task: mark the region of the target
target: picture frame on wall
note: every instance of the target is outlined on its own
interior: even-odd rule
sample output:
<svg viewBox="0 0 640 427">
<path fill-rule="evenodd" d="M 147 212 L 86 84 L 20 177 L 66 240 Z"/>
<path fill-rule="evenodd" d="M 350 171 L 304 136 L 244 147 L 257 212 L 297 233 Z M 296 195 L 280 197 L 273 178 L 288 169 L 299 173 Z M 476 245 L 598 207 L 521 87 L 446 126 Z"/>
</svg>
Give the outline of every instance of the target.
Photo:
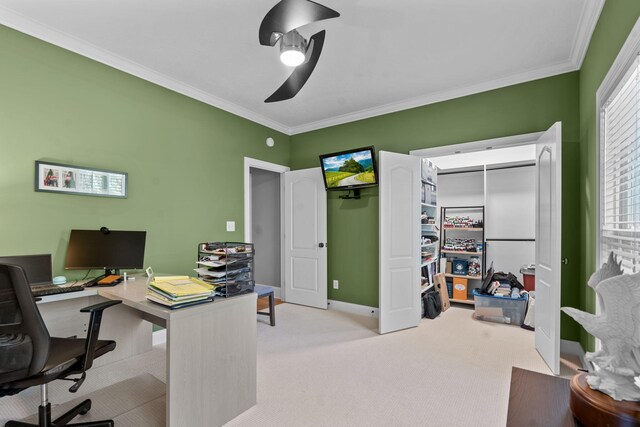
<svg viewBox="0 0 640 427">
<path fill-rule="evenodd" d="M 127 172 L 121 172 L 40 161 L 35 161 L 35 191 L 106 197 L 127 198 L 128 176 Z"/>
</svg>

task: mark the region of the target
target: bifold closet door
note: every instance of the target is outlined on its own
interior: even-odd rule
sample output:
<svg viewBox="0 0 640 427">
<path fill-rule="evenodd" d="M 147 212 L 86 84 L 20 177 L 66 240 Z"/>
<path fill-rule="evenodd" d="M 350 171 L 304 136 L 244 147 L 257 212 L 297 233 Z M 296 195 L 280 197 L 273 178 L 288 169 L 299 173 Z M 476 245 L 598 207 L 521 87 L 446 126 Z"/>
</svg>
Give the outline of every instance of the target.
<svg viewBox="0 0 640 427">
<path fill-rule="evenodd" d="M 378 160 L 380 181 L 379 194 L 379 228 L 380 232 L 379 257 L 379 330 L 381 334 L 417 326 L 421 320 L 420 276 L 420 157 L 380 151 Z"/>
</svg>

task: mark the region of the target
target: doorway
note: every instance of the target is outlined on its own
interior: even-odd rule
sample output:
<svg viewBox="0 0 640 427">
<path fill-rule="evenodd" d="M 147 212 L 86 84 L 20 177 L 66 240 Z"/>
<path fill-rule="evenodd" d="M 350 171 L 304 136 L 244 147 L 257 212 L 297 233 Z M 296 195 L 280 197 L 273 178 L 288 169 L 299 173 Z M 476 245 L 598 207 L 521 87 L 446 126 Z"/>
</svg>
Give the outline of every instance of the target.
<svg viewBox="0 0 640 427">
<path fill-rule="evenodd" d="M 290 171 L 288 167 L 245 157 L 245 189 L 245 241 L 254 243 L 257 256 L 255 258 L 255 278 L 256 284 L 269 286 L 273 288 L 275 297 L 284 299 L 283 282 L 283 273 L 284 269 L 282 232 L 283 226 L 283 173 Z"/>
<path fill-rule="evenodd" d="M 449 217 L 444 207 L 438 201 L 440 218 L 434 221 L 433 215 L 426 217 L 434 224 L 440 224 L 439 246 L 442 252 L 430 255 L 437 260 L 441 270 L 448 267 L 439 258 L 446 253 L 447 261 L 450 254 L 457 256 L 463 254 L 483 256 L 482 275 L 470 275 L 472 262 L 453 258 L 452 263 L 457 270 L 444 276 L 453 276 L 453 298 L 474 305 L 474 295 L 467 293 L 472 287 L 467 283 L 471 280 L 482 280 L 487 270 L 486 255 L 490 245 L 503 248 L 495 252 L 492 258 L 508 260 L 504 266 L 510 265 L 506 270 L 519 270 L 516 265 L 521 259 L 512 255 L 530 257 L 534 254 L 536 299 L 535 308 L 535 343 L 537 349 L 554 374 L 559 374 L 560 346 L 561 198 L 561 123 L 556 123 L 544 133 L 530 134 L 413 151 L 409 154 L 429 159 L 428 165 L 440 157 L 449 161 L 451 172 L 469 172 L 470 168 L 482 166 L 482 182 L 483 192 L 482 203 L 473 207 L 481 209 L 482 218 L 460 217 Z M 505 221 L 506 216 L 514 213 L 515 209 L 501 206 L 532 192 L 533 187 L 527 184 L 535 184 L 532 198 L 523 204 L 531 206 L 528 225 L 524 227 L 516 221 Z M 442 232 L 448 230 L 459 232 L 482 232 L 482 238 L 451 239 Z M 534 174 L 521 170 L 517 179 L 510 170 L 523 161 L 530 161 L 533 154 Z M 530 152 L 525 159 L 503 158 L 498 151 L 520 150 L 527 151 L 527 145 L 531 146 Z M 504 235 L 523 231 L 534 232 L 533 238 L 525 236 L 508 237 Z M 438 178 L 437 188 L 434 182 L 423 184 L 434 193 L 443 186 Z M 481 180 L 471 180 L 467 186 L 455 185 L 457 189 L 465 189 Z M 488 186 L 499 195 L 488 196 Z M 485 215 L 485 208 L 489 209 L 492 202 L 495 206 Z M 519 181 L 525 190 L 513 186 Z M 477 257 L 473 264 L 475 270 L 478 263 Z M 516 243 L 520 248 L 509 248 Z M 485 236 L 485 231 L 495 235 Z M 442 162 L 438 168 L 444 168 Z M 424 209 L 424 193 L 422 203 Z"/>
<path fill-rule="evenodd" d="M 244 197 L 245 241 L 254 243 L 256 252 L 255 262 L 256 266 L 255 275 L 256 283 L 273 287 L 274 296 L 285 302 L 326 309 L 327 305 L 326 194 L 320 168 L 305 169 L 290 171 L 289 167 L 245 157 L 244 168 Z"/>
</svg>

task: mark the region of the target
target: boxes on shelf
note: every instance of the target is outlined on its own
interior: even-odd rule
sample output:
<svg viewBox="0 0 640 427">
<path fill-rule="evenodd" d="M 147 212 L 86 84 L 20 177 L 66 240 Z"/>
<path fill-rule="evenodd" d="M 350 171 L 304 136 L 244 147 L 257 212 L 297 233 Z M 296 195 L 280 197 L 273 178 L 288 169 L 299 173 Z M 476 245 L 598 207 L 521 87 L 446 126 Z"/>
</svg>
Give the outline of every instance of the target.
<svg viewBox="0 0 640 427">
<path fill-rule="evenodd" d="M 422 162 L 421 175 L 422 181 L 431 183 L 436 184 L 437 182 L 437 168 L 434 163 L 427 159 L 423 159 Z"/>
<path fill-rule="evenodd" d="M 427 204 L 436 206 L 437 201 L 437 196 L 436 189 L 435 185 L 429 184 L 423 182 L 422 186 L 421 195 L 421 202 Z"/>
<path fill-rule="evenodd" d="M 468 261 L 464 259 L 460 259 L 456 258 L 452 260 L 452 274 L 463 275 L 461 276 L 467 275 L 468 267 Z"/>
<path fill-rule="evenodd" d="M 454 277 L 453 280 L 453 299 L 462 300 L 466 300 L 467 296 L 468 282 L 466 278 L 462 278 Z"/>
<path fill-rule="evenodd" d="M 449 298 L 453 298 L 453 284 L 452 280 L 447 280 L 446 283 L 447 290 L 448 296 Z"/>
<path fill-rule="evenodd" d="M 479 320 L 483 320 L 501 323 L 511 324 L 520 326 L 524 319 L 526 313 L 527 299 L 527 293 L 516 298 L 495 296 L 483 294 L 474 288 L 473 293 L 475 304 L 475 318 Z"/>
</svg>

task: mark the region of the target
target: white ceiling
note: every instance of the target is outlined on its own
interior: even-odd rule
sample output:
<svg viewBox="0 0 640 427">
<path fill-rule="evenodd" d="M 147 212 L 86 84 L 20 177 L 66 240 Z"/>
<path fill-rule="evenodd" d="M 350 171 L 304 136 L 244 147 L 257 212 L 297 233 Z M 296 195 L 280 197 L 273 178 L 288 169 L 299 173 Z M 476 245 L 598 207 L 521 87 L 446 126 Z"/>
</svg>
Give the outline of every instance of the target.
<svg viewBox="0 0 640 427">
<path fill-rule="evenodd" d="M 321 29 L 327 30 L 324 48 L 316 69 L 298 95 L 291 100 L 268 104 L 262 102 L 288 78 L 290 70 L 278 61 L 278 47 L 263 47 L 258 42 L 258 29 L 263 17 L 279 0 L 0 0 L 0 23 L 288 134 L 293 134 L 431 103 L 579 69 L 605 0 L 355 0 L 348 2 L 336 0 L 319 1 L 342 14 L 339 18 L 318 22 L 302 28 L 300 32 L 307 38 Z"/>
<path fill-rule="evenodd" d="M 469 168 L 474 168 L 480 166 L 486 166 L 528 163 L 535 163 L 536 157 L 536 144 L 532 144 L 472 152 L 464 152 L 457 154 L 445 155 L 428 158 L 435 164 L 439 170 L 453 170 Z"/>
</svg>

